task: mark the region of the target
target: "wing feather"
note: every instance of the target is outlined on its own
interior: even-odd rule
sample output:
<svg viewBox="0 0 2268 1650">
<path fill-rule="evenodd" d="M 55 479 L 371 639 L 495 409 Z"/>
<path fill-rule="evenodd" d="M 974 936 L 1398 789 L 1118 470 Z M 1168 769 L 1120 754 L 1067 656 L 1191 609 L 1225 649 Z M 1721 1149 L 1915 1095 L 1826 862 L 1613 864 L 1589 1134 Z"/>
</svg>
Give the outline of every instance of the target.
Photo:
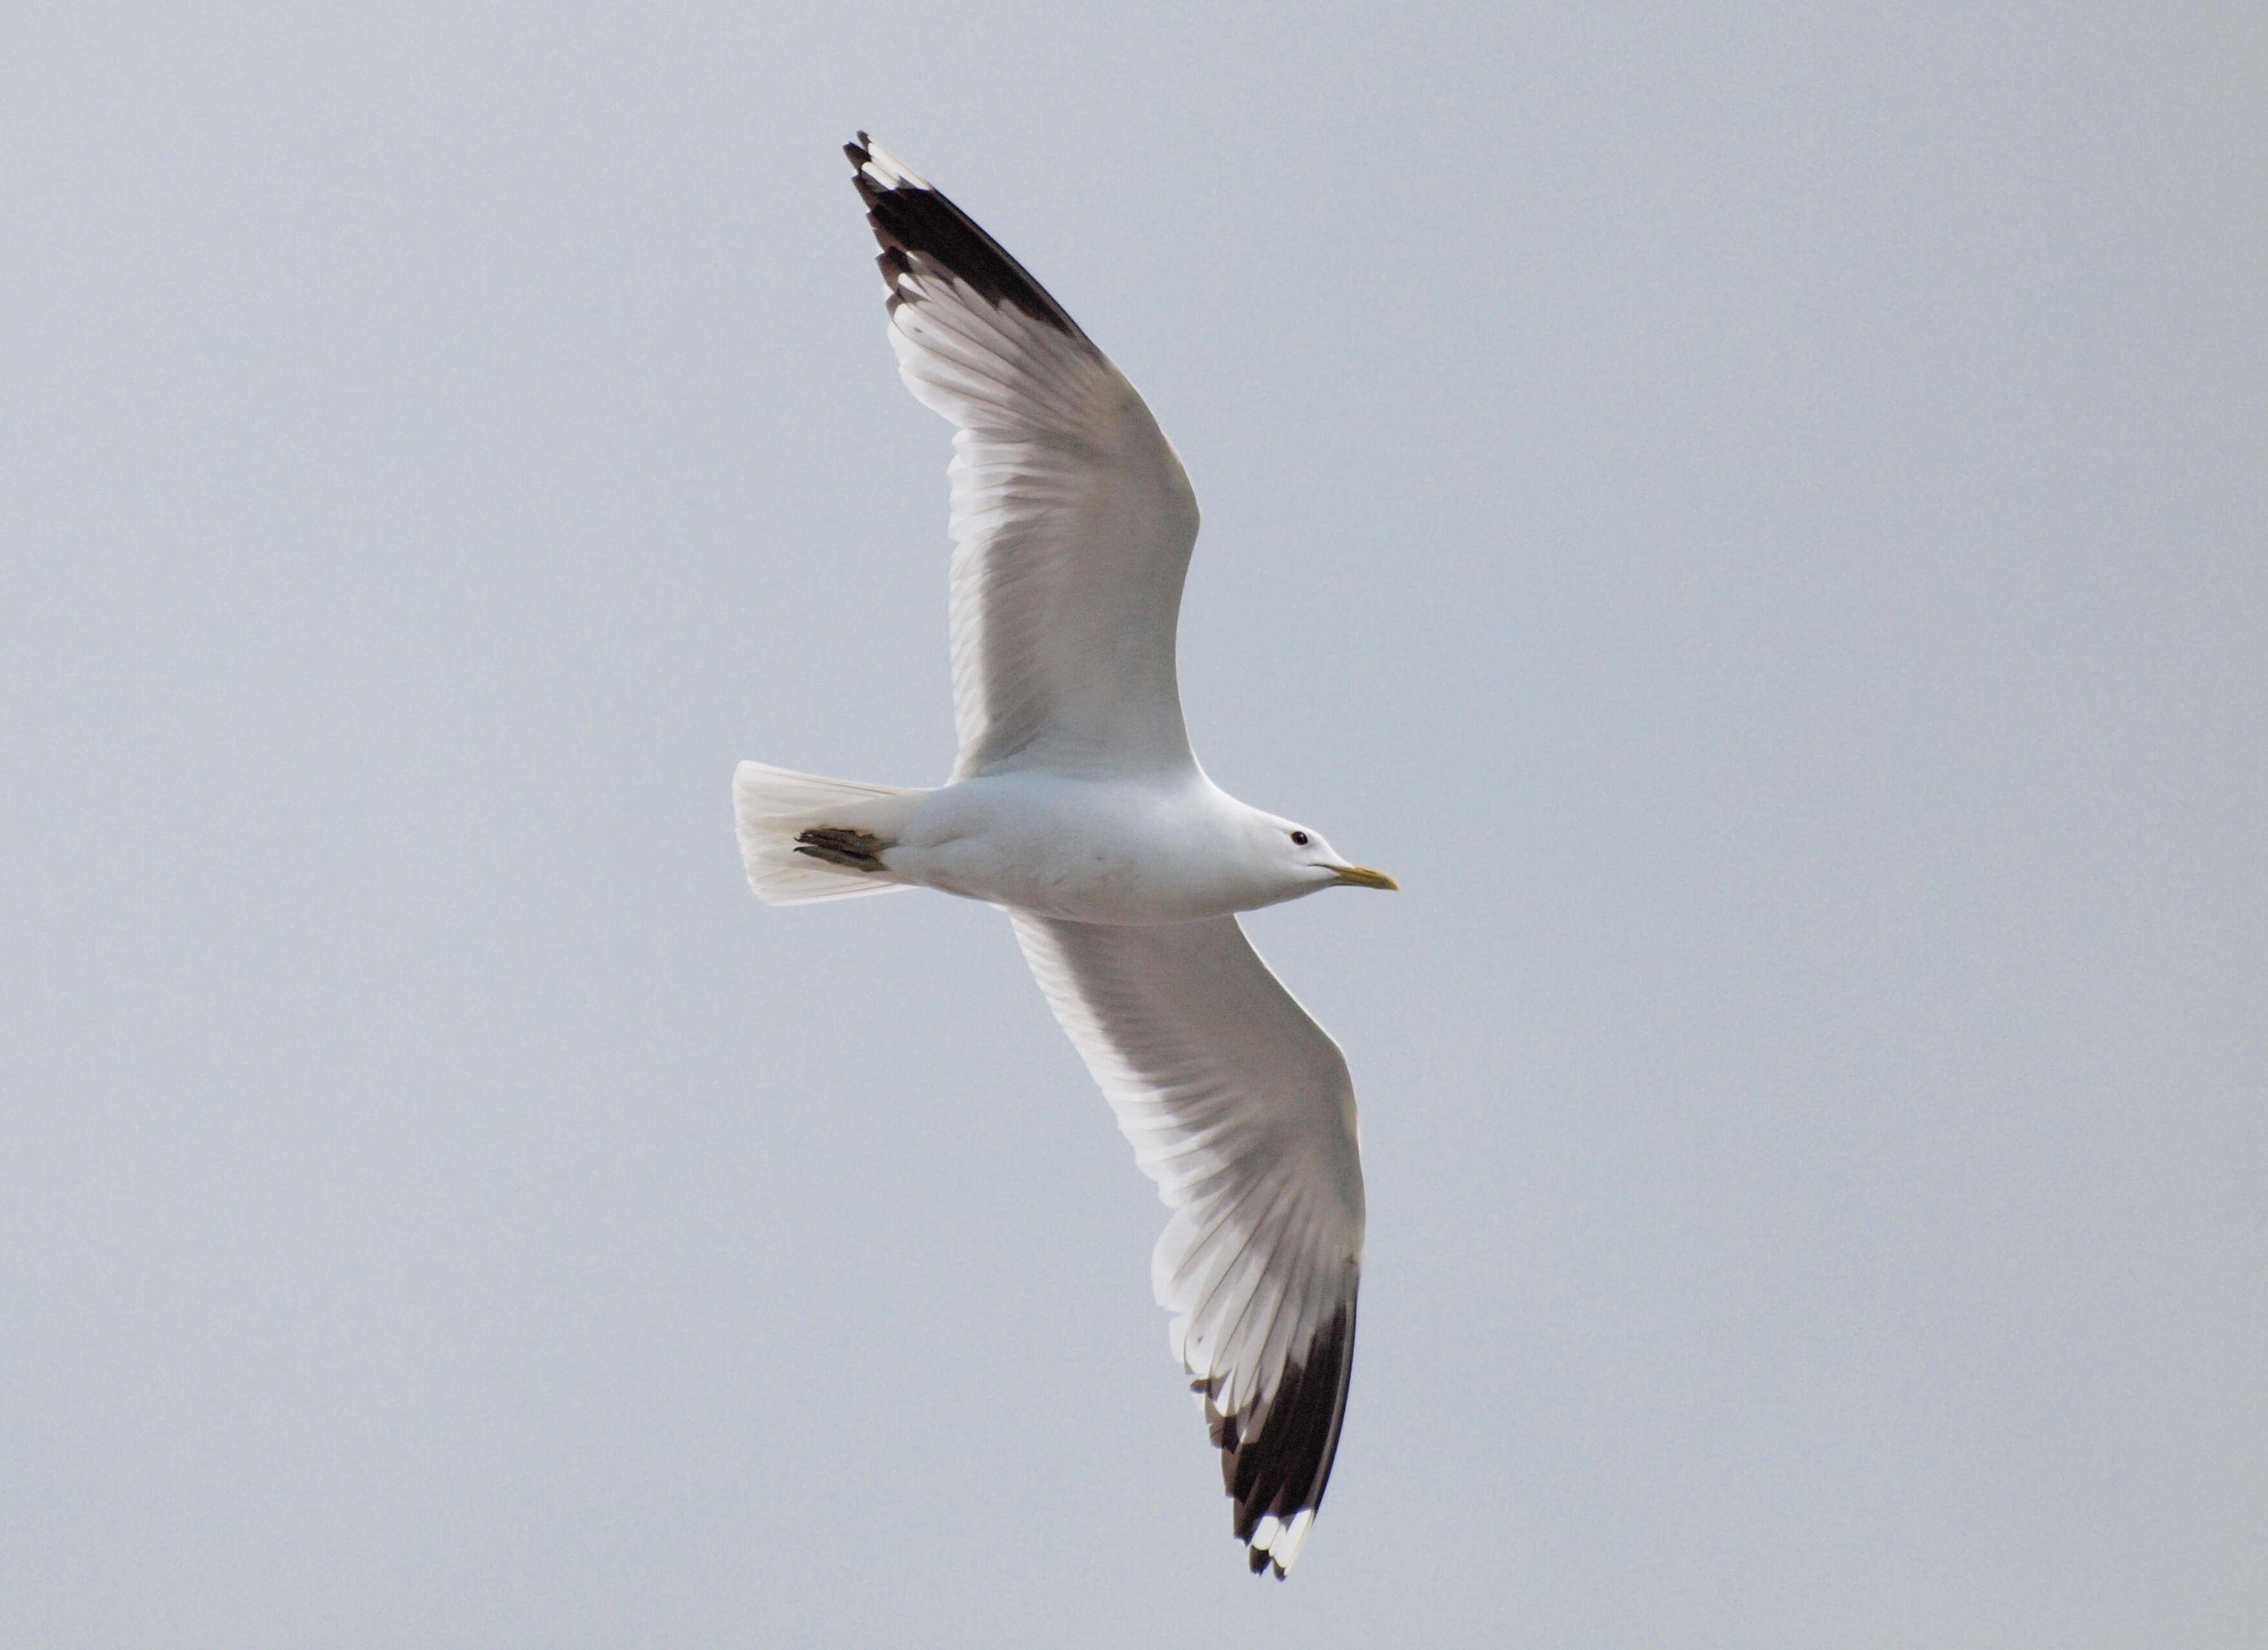
<svg viewBox="0 0 2268 1650">
<path fill-rule="evenodd" d="M 1340 1430 L 1351 1368 L 1364 1225 L 1357 1122 L 1351 1080 L 1340 1050 L 1267 969 L 1233 917 L 1152 926 L 1087 924 L 1011 912 L 1022 947 L 1057 1018 L 1087 1064 L 1173 1215 L 1152 1255 L 1153 1292 L 1174 1318 L 1170 1340 L 1201 1398 L 1234 1506 L 1234 1533 L 1249 1546 L 1254 1570 L 1289 1571 L 1327 1484 Z"/>
<path fill-rule="evenodd" d="M 953 657 L 960 751 L 954 779 L 1036 765 L 1064 771 L 1160 772 L 1192 762 L 1178 698 L 1174 645 L 1182 587 L 1199 520 L 1195 497 L 1177 457 L 1131 385 L 1024 269 L 950 201 L 862 135 L 846 149 L 881 251 L 878 260 L 889 287 L 890 337 L 904 379 L 916 397 L 956 426 L 951 482 Z"/>
</svg>

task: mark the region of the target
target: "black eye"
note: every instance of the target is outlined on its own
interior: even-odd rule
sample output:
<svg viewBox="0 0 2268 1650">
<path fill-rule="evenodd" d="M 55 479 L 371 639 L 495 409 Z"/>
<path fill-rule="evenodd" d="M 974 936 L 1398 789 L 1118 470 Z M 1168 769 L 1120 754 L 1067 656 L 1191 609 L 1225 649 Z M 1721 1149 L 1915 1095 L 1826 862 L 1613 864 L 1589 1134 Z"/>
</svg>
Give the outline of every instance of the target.
<svg viewBox="0 0 2268 1650">
<path fill-rule="evenodd" d="M 1295 845 L 1305 846 L 1310 843 L 1309 835 L 1303 830 L 1293 829 L 1290 834 L 1290 839 Z"/>
</svg>

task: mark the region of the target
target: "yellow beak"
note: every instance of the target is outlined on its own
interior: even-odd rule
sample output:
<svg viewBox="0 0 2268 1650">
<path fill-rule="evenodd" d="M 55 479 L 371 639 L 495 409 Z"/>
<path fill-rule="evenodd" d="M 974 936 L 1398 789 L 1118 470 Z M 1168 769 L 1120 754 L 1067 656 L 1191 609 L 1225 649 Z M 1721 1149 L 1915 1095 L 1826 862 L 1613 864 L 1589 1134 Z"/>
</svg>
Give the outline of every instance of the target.
<svg viewBox="0 0 2268 1650">
<path fill-rule="evenodd" d="M 1391 891 L 1398 891 L 1398 884 L 1390 875 L 1365 867 L 1350 866 L 1336 868 L 1336 880 L 1340 884 Z"/>
</svg>

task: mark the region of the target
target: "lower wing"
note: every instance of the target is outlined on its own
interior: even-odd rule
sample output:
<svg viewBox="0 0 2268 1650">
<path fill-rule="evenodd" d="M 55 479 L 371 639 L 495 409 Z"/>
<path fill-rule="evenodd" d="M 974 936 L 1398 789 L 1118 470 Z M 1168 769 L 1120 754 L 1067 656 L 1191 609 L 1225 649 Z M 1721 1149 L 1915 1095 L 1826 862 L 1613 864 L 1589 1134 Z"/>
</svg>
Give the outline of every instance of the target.
<svg viewBox="0 0 2268 1650">
<path fill-rule="evenodd" d="M 1019 941 L 1058 1020 L 1088 1064 L 1173 1216 L 1152 1256 L 1153 1287 L 1160 1304 L 1175 1315 L 1171 1337 L 1202 1398 L 1253 1571 L 1289 1572 L 1325 1491 L 1343 1421 L 1351 1365 L 1365 1213 L 1354 1101 L 1346 1064 L 1336 1045 L 1274 977 L 1233 917 L 1140 926 L 1082 924 L 1012 912 Z"/>
</svg>

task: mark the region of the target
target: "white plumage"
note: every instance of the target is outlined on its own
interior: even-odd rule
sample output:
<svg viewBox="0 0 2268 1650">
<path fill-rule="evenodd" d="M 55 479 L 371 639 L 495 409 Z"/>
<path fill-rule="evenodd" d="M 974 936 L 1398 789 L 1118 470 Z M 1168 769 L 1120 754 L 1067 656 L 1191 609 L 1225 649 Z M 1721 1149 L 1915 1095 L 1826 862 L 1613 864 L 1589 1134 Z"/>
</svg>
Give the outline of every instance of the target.
<svg viewBox="0 0 2268 1650">
<path fill-rule="evenodd" d="M 1199 515 L 1182 467 L 1134 388 L 1038 284 L 950 202 L 862 136 L 849 150 L 890 286 L 890 336 L 904 379 L 920 401 L 954 423 L 952 638 L 960 755 L 948 784 L 931 791 L 864 784 L 743 762 L 734 779 L 739 831 L 752 886 L 768 902 L 790 904 L 923 885 L 1005 906 L 1044 993 L 1173 1214 L 1152 1257 L 1153 1288 L 1211 1426 L 1253 1570 L 1289 1571 L 1324 1492 L 1344 1415 L 1365 1219 L 1355 1104 L 1345 1059 L 1252 950 L 1233 914 L 1340 884 L 1391 888 L 1392 880 L 1339 858 L 1319 834 L 1228 798 L 1197 767 L 1182 723 L 1174 659 L 1179 600 Z"/>
</svg>

